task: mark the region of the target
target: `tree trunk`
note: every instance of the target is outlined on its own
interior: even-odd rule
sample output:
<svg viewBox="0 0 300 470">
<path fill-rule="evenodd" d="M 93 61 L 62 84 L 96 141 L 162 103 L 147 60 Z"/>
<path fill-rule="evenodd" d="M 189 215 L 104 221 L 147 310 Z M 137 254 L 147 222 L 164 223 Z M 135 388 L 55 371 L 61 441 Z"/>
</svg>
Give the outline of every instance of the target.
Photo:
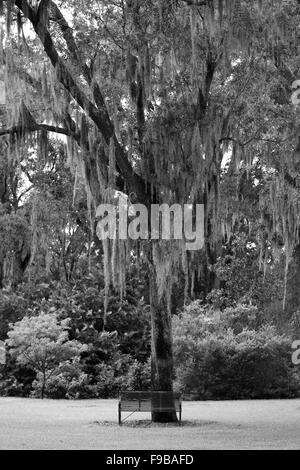
<svg viewBox="0 0 300 470">
<path fill-rule="evenodd" d="M 4 288 L 3 287 L 4 271 L 3 261 L 4 260 L 0 259 L 0 289 Z"/>
<path fill-rule="evenodd" d="M 46 380 L 46 375 L 44 371 L 43 374 L 43 378 L 41 392 L 41 399 L 44 399 L 45 392 Z"/>
<path fill-rule="evenodd" d="M 172 339 L 172 333 L 171 316 L 165 299 L 159 299 L 155 270 L 154 268 L 150 268 L 150 304 L 151 312 L 152 334 L 151 357 L 151 369 L 152 391 L 173 391 L 173 362 Z M 177 422 L 177 417 L 174 405 L 171 401 L 170 408 L 174 408 L 174 411 L 166 412 L 152 412 L 152 422 Z"/>
<path fill-rule="evenodd" d="M 292 260 L 289 267 L 288 271 L 287 280 L 286 307 L 285 312 L 285 317 L 289 318 L 295 312 L 300 309 L 300 291 L 299 287 L 300 283 L 300 245 L 297 245 L 294 251 Z"/>
<path fill-rule="evenodd" d="M 24 258 L 21 251 L 19 252 L 15 252 L 13 257 L 10 261 L 11 265 L 11 269 L 10 269 L 8 274 L 4 280 L 3 278 L 4 284 L 9 285 L 13 288 L 16 288 L 23 280 L 25 272 L 29 264 L 30 260 L 30 253 L 28 252 Z"/>
</svg>

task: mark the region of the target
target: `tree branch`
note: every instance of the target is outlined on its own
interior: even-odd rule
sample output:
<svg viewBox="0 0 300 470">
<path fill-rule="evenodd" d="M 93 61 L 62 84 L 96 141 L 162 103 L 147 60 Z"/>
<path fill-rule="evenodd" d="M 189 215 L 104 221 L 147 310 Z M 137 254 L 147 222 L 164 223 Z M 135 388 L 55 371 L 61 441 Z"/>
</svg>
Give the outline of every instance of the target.
<svg viewBox="0 0 300 470">
<path fill-rule="evenodd" d="M 181 0 L 189 6 L 193 6 L 197 7 L 209 5 L 210 2 L 211 4 L 211 0 Z"/>
<path fill-rule="evenodd" d="M 37 124 L 33 127 L 32 125 L 29 130 L 23 127 L 25 126 L 21 125 L 15 126 L 11 128 L 7 129 L 0 129 L 0 137 L 5 135 L 14 134 L 22 134 L 25 132 L 32 132 L 42 130 L 44 130 L 48 132 L 51 132 L 68 136 L 70 136 L 73 134 L 67 129 L 66 129 L 55 126 L 44 124 Z"/>
<path fill-rule="evenodd" d="M 63 35 L 65 41 L 67 45 L 69 51 L 73 59 L 80 67 L 87 82 L 90 83 L 92 78 L 89 68 L 83 61 L 78 50 L 73 34 L 73 32 L 71 28 L 58 7 L 53 0 L 50 1 L 51 16 L 51 20 L 57 23 Z"/>
<path fill-rule="evenodd" d="M 86 63 L 83 60 L 78 49 L 73 33 L 72 29 L 66 20 L 58 7 L 54 1 L 50 0 L 50 6 L 52 13 L 52 17 L 51 19 L 57 23 L 62 33 L 69 51 L 73 60 L 82 71 L 84 78 L 91 88 L 92 93 L 96 104 L 99 110 L 106 109 L 105 101 L 104 100 L 100 89 L 98 83 L 94 81 L 90 70 Z M 109 119 L 108 112 L 106 111 L 108 121 Z"/>
<path fill-rule="evenodd" d="M 93 104 L 79 87 L 71 74 L 61 59 L 56 49 L 50 34 L 43 20 L 44 16 L 39 14 L 39 9 L 37 12 L 30 6 L 26 0 L 15 0 L 15 4 L 23 13 L 25 17 L 29 19 L 37 35 L 40 39 L 47 55 L 56 71 L 58 81 L 61 83 L 87 115 L 95 124 L 108 145 L 112 137 L 114 139 L 116 151 L 116 161 L 120 172 L 122 176 L 127 183 L 129 190 L 136 193 L 141 202 L 147 202 L 149 197 L 145 188 L 149 189 L 148 194 L 151 195 L 150 185 L 145 184 L 144 179 L 135 173 L 131 165 L 123 148 L 118 141 L 115 134 L 113 125 L 111 121 L 103 98 L 98 85 L 95 85 L 94 89 L 97 99 L 97 107 Z"/>
<path fill-rule="evenodd" d="M 36 33 L 40 39 L 47 55 L 56 71 L 58 80 L 66 89 L 79 105 L 95 123 L 99 129 L 108 145 L 110 140 L 113 135 L 113 126 L 110 120 L 107 110 L 104 105 L 100 110 L 93 104 L 79 87 L 71 74 L 61 59 L 55 47 L 49 31 L 43 21 L 43 18 L 33 8 L 29 6 L 28 2 L 24 0 L 16 0 L 16 5 L 30 21 Z"/>
</svg>

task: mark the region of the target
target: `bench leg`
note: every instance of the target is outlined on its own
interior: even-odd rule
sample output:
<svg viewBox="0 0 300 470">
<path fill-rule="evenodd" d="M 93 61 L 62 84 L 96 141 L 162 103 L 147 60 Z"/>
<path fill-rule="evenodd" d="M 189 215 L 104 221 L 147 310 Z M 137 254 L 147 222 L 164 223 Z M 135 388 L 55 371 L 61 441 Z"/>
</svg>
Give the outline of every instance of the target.
<svg viewBox="0 0 300 470">
<path fill-rule="evenodd" d="M 181 427 L 182 415 L 182 406 L 180 403 L 179 412 L 179 424 Z"/>
<path fill-rule="evenodd" d="M 118 410 L 118 419 L 119 425 L 122 425 L 121 416 L 121 404 L 119 401 Z"/>
</svg>

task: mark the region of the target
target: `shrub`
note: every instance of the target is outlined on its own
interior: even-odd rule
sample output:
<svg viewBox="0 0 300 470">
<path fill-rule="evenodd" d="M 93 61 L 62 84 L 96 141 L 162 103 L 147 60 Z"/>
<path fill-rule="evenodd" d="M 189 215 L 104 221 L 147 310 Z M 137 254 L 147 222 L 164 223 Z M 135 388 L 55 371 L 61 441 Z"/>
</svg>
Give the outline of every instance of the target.
<svg viewBox="0 0 300 470">
<path fill-rule="evenodd" d="M 126 388 L 130 390 L 137 391 L 146 391 L 151 389 L 151 361 L 150 359 L 145 363 L 141 363 L 135 360 L 130 367 L 127 375 L 127 379 Z"/>
<path fill-rule="evenodd" d="M 128 356 L 122 356 L 118 362 L 113 364 L 109 364 L 102 362 L 98 367 L 98 374 L 96 378 L 96 384 L 97 396 L 102 398 L 117 397 L 122 389 L 137 390 L 149 390 L 151 383 L 150 361 L 144 364 L 132 359 Z"/>
<path fill-rule="evenodd" d="M 67 398 L 74 399 L 91 398 L 91 393 L 89 389 L 89 384 L 88 375 L 83 372 L 78 357 L 72 361 L 68 361 L 62 362 L 52 375 L 48 378 L 47 385 L 45 392 L 45 398 L 62 399 Z M 32 395 L 33 397 L 40 396 L 43 385 L 43 377 L 41 373 L 38 373 L 36 379 L 33 383 L 33 390 Z"/>
<path fill-rule="evenodd" d="M 27 306 L 27 303 L 25 299 L 21 294 L 17 294 L 9 290 L 2 289 L 4 290 L 0 290 L 0 340 L 4 341 L 7 337 L 7 333 L 9 329 L 9 323 L 18 321 L 18 320 L 22 319 L 25 314 Z"/>
<path fill-rule="evenodd" d="M 250 307 L 239 306 L 235 309 L 226 309 L 223 313 L 201 309 L 197 303 L 190 307 L 174 321 L 174 346 L 176 377 L 175 389 L 184 393 L 194 399 L 290 398 L 300 395 L 300 374 L 296 372 L 291 362 L 291 338 L 277 334 L 275 328 L 270 326 L 263 326 L 255 330 L 257 312 Z M 253 330 L 245 326 L 253 324 Z"/>
</svg>

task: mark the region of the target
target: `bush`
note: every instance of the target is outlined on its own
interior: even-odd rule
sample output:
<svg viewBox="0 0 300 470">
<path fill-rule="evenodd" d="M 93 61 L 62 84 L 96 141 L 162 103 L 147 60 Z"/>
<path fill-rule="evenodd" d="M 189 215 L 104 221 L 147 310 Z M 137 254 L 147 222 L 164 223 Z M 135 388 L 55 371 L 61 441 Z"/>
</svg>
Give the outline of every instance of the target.
<svg viewBox="0 0 300 470">
<path fill-rule="evenodd" d="M 97 395 L 101 398 L 117 397 L 122 389 L 131 390 L 149 390 L 151 385 L 151 380 L 150 361 L 144 364 L 132 359 L 128 356 L 127 357 L 123 356 L 120 361 L 114 364 L 109 364 L 102 362 L 98 367 L 98 374 L 96 380 L 96 385 Z"/>
<path fill-rule="evenodd" d="M 4 341 L 7 337 L 7 333 L 9 329 L 9 323 L 18 321 L 18 320 L 22 319 L 26 312 L 27 304 L 26 300 L 21 294 L 17 294 L 12 291 L 2 289 L 4 290 L 0 290 L 0 340 Z"/>
<path fill-rule="evenodd" d="M 174 320 L 174 345 L 176 378 L 175 389 L 184 393 L 194 399 L 240 399 L 263 398 L 288 398 L 300 396 L 300 374 L 296 371 L 291 362 L 291 346 L 292 342 L 289 337 L 278 335 L 274 327 L 264 326 L 254 329 L 256 322 L 257 312 L 250 307 L 239 306 L 235 309 L 227 309 L 221 313 L 213 311 L 206 311 L 194 303 L 179 317 Z M 252 323 L 253 329 L 245 328 Z"/>
<path fill-rule="evenodd" d="M 47 382 L 47 387 L 45 391 L 45 398 L 61 399 L 68 398 L 73 399 L 90 398 L 88 376 L 83 372 L 78 357 L 72 361 L 66 361 L 60 364 L 60 365 L 54 372 Z M 31 395 L 39 398 L 43 384 L 43 378 L 41 373 L 38 373 L 36 379 L 33 383 L 33 391 Z"/>
<path fill-rule="evenodd" d="M 28 392 L 24 391 L 24 388 L 22 383 L 18 381 L 16 377 L 12 376 L 9 376 L 2 374 L 0 376 L 0 396 L 5 397 L 22 397 L 27 396 Z"/>
<path fill-rule="evenodd" d="M 130 367 L 127 375 L 127 379 L 126 388 L 130 390 L 137 391 L 146 391 L 151 389 L 151 358 L 145 363 L 141 363 L 135 360 Z"/>
<path fill-rule="evenodd" d="M 135 360 L 133 361 L 128 357 L 123 356 L 115 363 L 107 363 L 103 361 L 97 365 L 97 374 L 96 378 L 90 376 L 83 371 L 82 365 L 77 358 L 71 362 L 66 360 L 58 367 L 47 381 L 47 386 L 45 392 L 45 397 L 53 399 L 76 399 L 99 398 L 116 398 L 122 389 L 137 390 L 149 390 L 151 382 L 150 363 L 142 364 Z M 33 390 L 30 396 L 37 397 L 41 395 L 43 380 L 42 374 L 38 373 L 32 385 Z"/>
</svg>

